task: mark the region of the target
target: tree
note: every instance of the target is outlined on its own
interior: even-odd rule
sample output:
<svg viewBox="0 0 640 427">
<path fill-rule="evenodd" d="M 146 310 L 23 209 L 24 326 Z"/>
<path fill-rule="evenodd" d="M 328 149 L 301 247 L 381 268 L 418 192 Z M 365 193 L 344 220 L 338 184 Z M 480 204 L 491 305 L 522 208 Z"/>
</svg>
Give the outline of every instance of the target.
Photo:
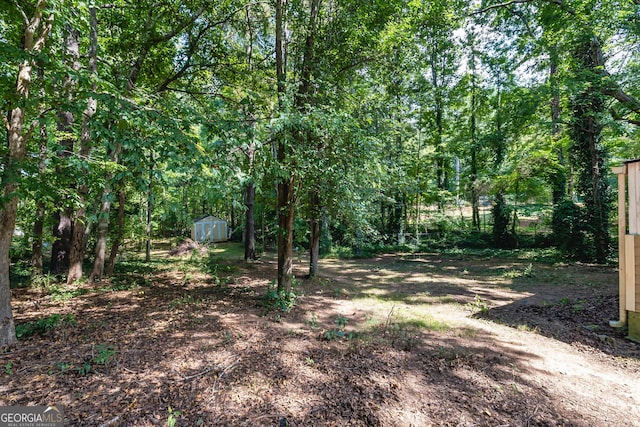
<svg viewBox="0 0 640 427">
<path fill-rule="evenodd" d="M 78 198 L 78 206 L 73 217 L 73 228 L 70 245 L 69 262 L 69 269 L 67 277 L 67 283 L 70 284 L 82 278 L 83 272 L 83 265 L 85 250 L 85 229 L 88 221 L 86 204 L 89 191 L 88 181 L 85 177 L 85 182 L 80 183 L 77 190 Z M 97 100 L 91 96 L 87 101 L 87 105 L 82 117 L 79 155 L 80 159 L 86 159 L 90 156 L 92 139 L 91 134 L 90 122 L 96 111 L 97 107 Z M 96 78 L 97 74 L 98 26 L 97 15 L 97 9 L 93 6 L 89 6 L 89 16 L 90 32 L 89 36 L 88 69 L 91 77 Z M 96 83 L 94 82 L 91 89 L 96 91 Z"/>
<path fill-rule="evenodd" d="M 584 197 L 585 207 L 583 224 L 587 227 L 584 231 L 590 236 L 588 240 L 593 248 L 589 252 L 592 258 L 598 262 L 603 263 L 607 260 L 610 250 L 609 216 L 612 209 L 612 203 L 609 185 L 607 178 L 606 151 L 602 143 L 603 116 L 605 108 L 604 95 L 597 69 L 599 65 L 597 59 L 600 43 L 596 36 L 582 38 L 577 44 L 576 51 L 577 64 L 579 73 L 587 73 L 584 86 L 572 100 L 573 119 L 571 129 L 572 142 L 571 155 L 577 178 L 576 189 L 579 194 Z"/>
<path fill-rule="evenodd" d="M 276 208 L 278 219 L 278 233 L 277 237 L 278 261 L 277 289 L 279 293 L 283 292 L 287 294 L 291 292 L 293 277 L 293 235 L 295 200 L 294 175 L 286 166 L 289 141 L 289 136 L 281 130 L 277 132 L 276 159 L 281 170 L 277 184 L 277 203 Z M 286 93 L 286 86 L 285 52 L 283 48 L 284 36 L 284 10 L 282 0 L 276 0 L 275 13 L 275 39 L 276 73 L 278 104 L 280 109 L 284 108 Z"/>
<path fill-rule="evenodd" d="M 21 6 L 15 4 L 24 24 L 20 49 L 24 55 L 18 66 L 15 88 L 12 98 L 13 102 L 7 113 L 3 118 L 7 131 L 9 149 L 5 161 L 2 176 L 2 192 L 0 196 L 1 205 L 0 216 L 0 347 L 16 343 L 15 326 L 11 308 L 9 270 L 10 262 L 9 253 L 16 220 L 16 213 L 18 200 L 17 193 L 20 183 L 20 170 L 21 164 L 25 158 L 27 143 L 33 131 L 37 125 L 37 120 L 29 124 L 25 130 L 25 123 L 32 78 L 36 77 L 33 72 L 34 62 L 34 55 L 42 51 L 46 43 L 53 24 L 54 16 L 54 10 L 48 9 L 45 0 L 39 0 L 32 8 L 31 17 Z"/>
</svg>

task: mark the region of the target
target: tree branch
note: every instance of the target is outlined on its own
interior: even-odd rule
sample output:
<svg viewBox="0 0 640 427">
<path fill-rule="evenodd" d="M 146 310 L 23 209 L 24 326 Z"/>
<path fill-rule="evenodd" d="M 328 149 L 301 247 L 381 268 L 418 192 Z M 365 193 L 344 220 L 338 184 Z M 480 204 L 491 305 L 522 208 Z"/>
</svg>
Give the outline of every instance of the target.
<svg viewBox="0 0 640 427">
<path fill-rule="evenodd" d="M 640 114 L 640 101 L 628 94 L 615 82 L 611 80 L 609 84 L 602 90 L 604 94 L 614 98 L 630 111 Z M 599 70 L 602 76 L 608 78 L 610 75 L 605 66 L 605 61 L 601 46 L 597 38 L 592 39 L 593 58 L 592 59 Z"/>
<path fill-rule="evenodd" d="M 156 38 L 150 39 L 149 43 L 152 45 L 171 40 L 174 37 L 180 32 L 190 25 L 206 10 L 206 6 L 202 6 L 196 13 L 190 16 L 178 25 L 172 30 Z M 158 17 L 156 20 L 160 18 Z"/>
<path fill-rule="evenodd" d="M 491 10 L 510 6 L 516 4 L 528 3 L 532 1 L 533 0 L 513 0 L 505 2 L 488 6 L 470 13 L 470 16 L 473 16 L 484 13 Z"/>
<path fill-rule="evenodd" d="M 636 126 L 640 126 L 640 120 L 632 119 L 625 117 L 624 117 L 617 112 L 614 108 L 610 108 L 609 111 L 613 119 L 617 121 L 623 121 Z"/>
<path fill-rule="evenodd" d="M 27 25 L 29 24 L 29 20 L 26 14 L 22 8 L 17 1 L 18 0 L 14 0 L 14 3 L 16 7 L 20 13 L 23 19 L 24 24 Z"/>
<path fill-rule="evenodd" d="M 36 127 L 39 123 L 39 119 L 41 119 L 47 112 L 52 111 L 55 109 L 53 108 L 48 108 L 40 112 L 36 118 L 32 121 L 30 126 L 28 130 L 24 136 L 25 141 L 29 140 L 32 134 Z"/>
<path fill-rule="evenodd" d="M 185 72 L 192 66 L 191 61 L 200 41 L 205 33 L 213 26 L 213 24 L 209 24 L 200 29 L 193 39 L 190 36 L 189 41 L 189 46 L 184 64 L 178 71 L 171 76 L 167 77 L 158 87 L 155 92 L 158 93 L 166 90 L 170 83 L 174 82 L 184 75 Z"/>
<path fill-rule="evenodd" d="M 491 10 L 500 8 L 507 7 L 517 4 L 531 3 L 534 0 L 511 0 L 505 2 L 487 6 L 483 8 L 470 13 L 469 16 L 473 16 L 485 13 Z M 567 6 L 565 0 L 544 0 L 550 3 L 555 4 L 559 6 L 570 14 L 575 16 L 576 14 L 575 10 Z M 636 4 L 640 4 L 640 0 L 634 0 Z"/>
<path fill-rule="evenodd" d="M 47 19 L 44 27 L 33 48 L 34 51 L 38 52 L 42 49 L 51 30 L 53 25 L 54 16 L 52 13 Z"/>
</svg>

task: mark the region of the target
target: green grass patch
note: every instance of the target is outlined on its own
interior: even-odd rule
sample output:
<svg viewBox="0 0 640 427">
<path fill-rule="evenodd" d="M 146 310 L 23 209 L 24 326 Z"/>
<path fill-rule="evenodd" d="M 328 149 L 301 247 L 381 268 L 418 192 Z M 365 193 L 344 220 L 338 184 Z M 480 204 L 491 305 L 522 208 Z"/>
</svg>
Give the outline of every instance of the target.
<svg viewBox="0 0 640 427">
<path fill-rule="evenodd" d="M 387 338 L 391 345 L 395 348 L 405 351 L 410 351 L 418 345 L 422 341 L 422 331 L 441 332 L 445 332 L 450 330 L 451 326 L 444 322 L 440 321 L 429 315 L 424 314 L 417 316 L 413 313 L 399 313 L 394 315 L 392 311 L 383 327 L 383 336 Z"/>
<path fill-rule="evenodd" d="M 68 314 L 64 316 L 60 314 L 53 314 L 46 317 L 27 322 L 21 323 L 16 325 L 16 337 L 19 339 L 25 339 L 35 335 L 43 335 L 55 328 L 65 325 L 75 325 L 75 316 L 72 314 Z"/>
<path fill-rule="evenodd" d="M 223 243 L 219 243 L 215 245 L 211 248 L 209 248 L 209 254 L 214 257 L 220 260 L 231 260 L 235 261 L 244 259 L 244 247 L 242 243 L 228 242 Z"/>
</svg>

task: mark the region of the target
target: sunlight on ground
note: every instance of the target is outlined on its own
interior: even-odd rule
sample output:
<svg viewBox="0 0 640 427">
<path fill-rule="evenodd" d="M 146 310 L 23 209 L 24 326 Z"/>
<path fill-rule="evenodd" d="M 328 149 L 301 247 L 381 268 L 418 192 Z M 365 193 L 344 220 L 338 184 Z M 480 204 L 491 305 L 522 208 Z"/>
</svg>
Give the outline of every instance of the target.
<svg viewBox="0 0 640 427">
<path fill-rule="evenodd" d="M 232 242 L 220 242 L 222 243 L 217 243 L 209 247 L 209 253 L 220 257 L 224 259 L 235 259 L 244 258 L 244 248 L 242 243 Z"/>
</svg>

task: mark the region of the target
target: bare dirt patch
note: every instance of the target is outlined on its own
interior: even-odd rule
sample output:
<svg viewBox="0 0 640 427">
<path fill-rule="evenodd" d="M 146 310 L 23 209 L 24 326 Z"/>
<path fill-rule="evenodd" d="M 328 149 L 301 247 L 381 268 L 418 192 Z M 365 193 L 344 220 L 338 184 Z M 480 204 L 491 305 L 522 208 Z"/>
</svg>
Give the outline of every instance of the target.
<svg viewBox="0 0 640 427">
<path fill-rule="evenodd" d="M 15 313 L 18 323 L 32 322 L 58 314 L 62 320 L 0 354 L 0 405 L 64 404 L 69 426 L 164 426 L 173 417 L 182 426 L 447 426 L 610 426 L 632 426 L 640 420 L 640 346 L 625 340 L 622 332 L 608 327 L 607 322 L 617 316 L 616 272 L 613 268 L 578 265 L 554 266 L 519 260 L 424 254 L 383 256 L 366 260 L 323 260 L 319 279 L 304 280 L 305 262 L 297 262 L 299 281 L 297 305 L 290 313 L 266 312 L 262 298 L 277 273 L 272 259 L 245 264 L 240 260 L 204 259 L 198 270 L 180 266 L 162 271 L 128 272 L 100 289 L 88 289 L 61 300 L 34 290 L 14 290 Z"/>
</svg>

